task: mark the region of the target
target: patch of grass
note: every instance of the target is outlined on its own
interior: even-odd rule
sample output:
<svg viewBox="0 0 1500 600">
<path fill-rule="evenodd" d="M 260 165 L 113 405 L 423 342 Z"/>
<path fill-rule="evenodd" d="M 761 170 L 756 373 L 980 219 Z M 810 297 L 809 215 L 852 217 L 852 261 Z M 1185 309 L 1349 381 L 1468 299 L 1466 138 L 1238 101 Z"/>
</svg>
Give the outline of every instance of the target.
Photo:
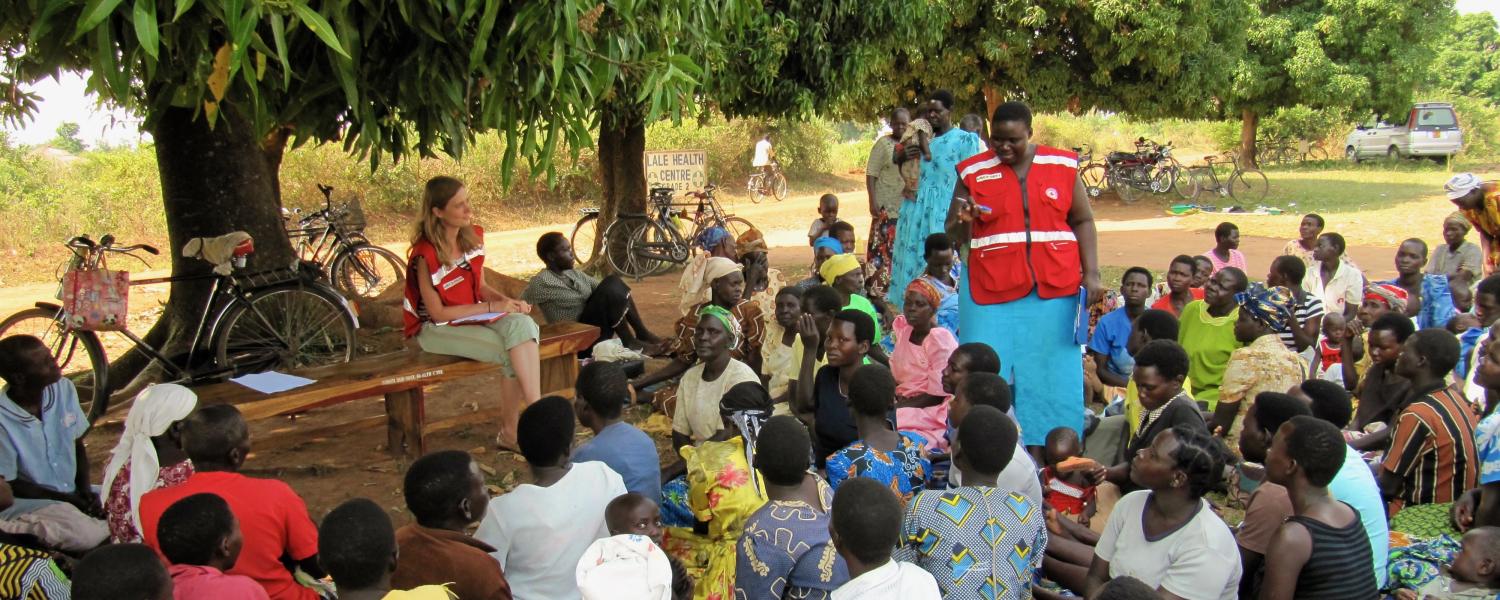
<svg viewBox="0 0 1500 600">
<path fill-rule="evenodd" d="M 1281 209 L 1284 214 L 1277 216 L 1245 214 L 1201 213 L 1183 218 L 1180 225 L 1187 229 L 1211 229 L 1224 220 L 1238 224 L 1243 235 L 1274 237 L 1287 237 L 1294 234 L 1303 214 L 1314 212 L 1326 217 L 1328 231 L 1339 232 L 1350 244 L 1390 246 L 1415 235 L 1435 244 L 1440 239 L 1442 219 L 1455 210 L 1442 193 L 1442 185 L 1452 175 L 1447 169 L 1436 164 L 1404 163 L 1376 163 L 1353 165 L 1345 163 L 1333 168 L 1321 168 L 1314 165 L 1267 170 L 1271 189 L 1262 205 Z M 1200 195 L 1200 202 L 1229 206 L 1231 199 L 1210 199 Z"/>
</svg>

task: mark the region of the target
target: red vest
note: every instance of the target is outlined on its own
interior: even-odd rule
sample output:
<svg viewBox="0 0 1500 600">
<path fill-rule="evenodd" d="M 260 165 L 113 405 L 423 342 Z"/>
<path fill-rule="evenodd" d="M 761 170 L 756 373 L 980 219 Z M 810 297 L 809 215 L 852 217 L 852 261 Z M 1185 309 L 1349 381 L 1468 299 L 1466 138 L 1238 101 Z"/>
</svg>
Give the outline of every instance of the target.
<svg viewBox="0 0 1500 600">
<path fill-rule="evenodd" d="M 444 264 L 439 261 L 435 247 L 425 239 L 413 244 L 408 253 L 408 274 L 403 305 L 404 336 L 409 338 L 419 332 L 423 324 L 431 320 L 427 310 L 423 305 L 417 279 L 417 264 L 419 259 L 427 265 L 431 283 L 438 293 L 444 306 L 473 304 L 483 302 L 481 293 L 484 253 L 483 245 L 458 258 L 457 264 Z M 484 231 L 476 226 L 475 231 L 482 243 Z"/>
<path fill-rule="evenodd" d="M 1077 155 L 1069 151 L 1038 145 L 1023 187 L 1022 183 L 1010 167 L 1001 163 L 994 151 L 989 150 L 960 162 L 956 167 L 974 202 L 989 209 L 974 222 L 968 265 L 970 293 L 977 304 L 1001 303 L 1023 298 L 1035 287 L 1040 297 L 1046 299 L 1077 295 L 1082 278 L 1080 256 L 1076 238 L 1068 222 L 1077 174 Z"/>
</svg>

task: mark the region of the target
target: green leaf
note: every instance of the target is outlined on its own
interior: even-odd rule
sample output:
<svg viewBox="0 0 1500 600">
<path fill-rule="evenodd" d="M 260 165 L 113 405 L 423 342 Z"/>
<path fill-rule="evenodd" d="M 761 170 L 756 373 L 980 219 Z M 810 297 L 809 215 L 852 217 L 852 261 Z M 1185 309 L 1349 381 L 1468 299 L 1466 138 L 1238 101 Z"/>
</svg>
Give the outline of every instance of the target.
<svg viewBox="0 0 1500 600">
<path fill-rule="evenodd" d="M 289 86 L 292 70 L 288 58 L 284 19 L 280 13 L 272 12 L 269 16 L 276 55 L 281 65 L 284 86 Z"/>
<path fill-rule="evenodd" d="M 193 6 L 196 0 L 176 0 L 176 5 L 173 18 L 173 23 L 184 14 Z"/>
<path fill-rule="evenodd" d="M 156 0 L 136 0 L 133 8 L 132 19 L 135 32 L 143 51 L 154 60 L 158 58 L 159 34 L 158 25 L 156 17 Z"/>
<path fill-rule="evenodd" d="M 481 17 L 480 23 L 474 39 L 474 46 L 471 50 L 469 57 L 470 69 L 478 69 L 483 62 L 485 53 L 494 28 L 501 2 L 500 0 L 486 0 L 484 12 Z"/>
<path fill-rule="evenodd" d="M 316 11 L 301 2 L 295 2 L 291 5 L 293 10 L 306 27 L 311 30 L 327 45 L 346 59 L 350 57 L 343 47 L 330 24 Z"/>
<path fill-rule="evenodd" d="M 76 40 L 84 34 L 92 30 L 103 22 L 118 6 L 123 0 L 88 0 L 79 16 L 72 39 Z"/>
</svg>

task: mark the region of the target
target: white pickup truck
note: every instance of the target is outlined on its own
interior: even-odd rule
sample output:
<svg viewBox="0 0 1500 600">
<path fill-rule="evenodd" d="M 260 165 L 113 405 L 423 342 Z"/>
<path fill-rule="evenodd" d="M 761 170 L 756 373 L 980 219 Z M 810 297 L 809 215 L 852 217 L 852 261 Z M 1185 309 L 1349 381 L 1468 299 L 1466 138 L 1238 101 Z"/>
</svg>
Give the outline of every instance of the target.
<svg viewBox="0 0 1500 600">
<path fill-rule="evenodd" d="M 1399 123 L 1395 124 L 1372 120 L 1360 125 L 1346 137 L 1345 157 L 1354 162 L 1379 157 L 1394 159 L 1409 157 L 1431 157 L 1435 159 L 1450 157 L 1459 151 L 1463 144 L 1463 135 L 1451 104 L 1439 102 L 1415 103 Z"/>
</svg>

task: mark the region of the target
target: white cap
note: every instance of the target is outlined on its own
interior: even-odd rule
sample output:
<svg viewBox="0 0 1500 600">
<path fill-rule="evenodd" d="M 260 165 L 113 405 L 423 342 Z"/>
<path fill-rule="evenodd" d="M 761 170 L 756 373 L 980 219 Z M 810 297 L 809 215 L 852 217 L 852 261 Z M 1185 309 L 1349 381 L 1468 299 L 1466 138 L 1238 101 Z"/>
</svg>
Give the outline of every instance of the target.
<svg viewBox="0 0 1500 600">
<path fill-rule="evenodd" d="M 1448 200 L 1456 200 L 1465 196 L 1474 190 L 1482 187 L 1482 181 L 1475 175 L 1471 173 L 1463 173 L 1452 176 L 1445 184 L 1444 187 Z"/>
</svg>

